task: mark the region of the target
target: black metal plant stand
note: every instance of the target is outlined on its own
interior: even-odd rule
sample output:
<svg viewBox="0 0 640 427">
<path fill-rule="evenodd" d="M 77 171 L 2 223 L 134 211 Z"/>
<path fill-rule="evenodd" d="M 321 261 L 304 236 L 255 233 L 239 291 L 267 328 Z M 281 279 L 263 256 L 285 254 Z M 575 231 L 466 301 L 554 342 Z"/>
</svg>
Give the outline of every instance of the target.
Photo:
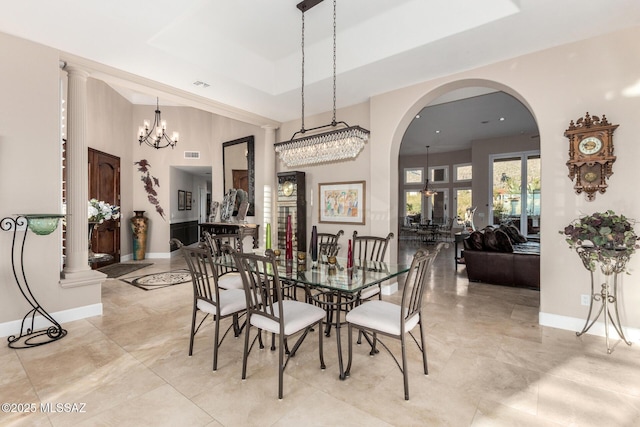
<svg viewBox="0 0 640 427">
<path fill-rule="evenodd" d="M 591 294 L 589 310 L 583 330 L 575 334 L 580 336 L 589 330 L 600 316 L 604 314 L 605 337 L 608 355 L 612 350 L 609 340 L 609 324 L 613 327 L 623 341 L 628 345 L 632 344 L 624 335 L 618 312 L 618 275 L 624 272 L 626 264 L 630 257 L 626 250 L 587 248 L 580 248 L 576 249 L 586 269 L 590 271 L 591 285 Z M 595 289 L 594 274 L 596 265 L 599 265 L 605 280 L 601 285 L 601 290 Z M 594 315 L 594 302 L 600 302 L 599 310 Z"/>
<path fill-rule="evenodd" d="M 52 214 L 40 214 L 36 215 L 19 215 L 15 218 L 5 217 L 0 222 L 0 230 L 5 231 L 13 231 L 11 254 L 11 261 L 12 269 L 17 286 L 25 299 L 32 307 L 23 318 L 19 335 L 12 335 L 8 337 L 8 347 L 17 349 L 35 347 L 56 341 L 66 336 L 67 332 L 40 304 L 36 299 L 29 286 L 24 269 L 24 250 L 27 233 L 27 225 L 35 234 L 44 235 L 49 234 L 57 228 L 58 222 L 64 215 Z M 34 331 L 37 314 L 52 324 L 45 329 Z M 25 230 L 21 239 L 17 236 L 19 229 Z"/>
</svg>

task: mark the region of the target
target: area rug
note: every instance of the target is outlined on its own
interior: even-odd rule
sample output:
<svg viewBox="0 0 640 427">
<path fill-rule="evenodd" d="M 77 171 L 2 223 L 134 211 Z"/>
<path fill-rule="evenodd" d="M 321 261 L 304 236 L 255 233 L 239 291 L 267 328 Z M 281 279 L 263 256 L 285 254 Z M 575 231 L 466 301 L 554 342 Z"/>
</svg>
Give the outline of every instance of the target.
<svg viewBox="0 0 640 427">
<path fill-rule="evenodd" d="M 116 278 L 143 268 L 154 264 L 152 263 L 116 263 L 102 267 L 97 270 L 103 273 L 107 274 L 107 278 Z"/>
<path fill-rule="evenodd" d="M 189 271 L 185 269 L 180 269 L 171 271 L 151 274 L 130 278 L 120 279 L 125 282 L 144 290 L 147 291 L 158 289 L 184 283 L 191 281 L 191 276 Z"/>
</svg>

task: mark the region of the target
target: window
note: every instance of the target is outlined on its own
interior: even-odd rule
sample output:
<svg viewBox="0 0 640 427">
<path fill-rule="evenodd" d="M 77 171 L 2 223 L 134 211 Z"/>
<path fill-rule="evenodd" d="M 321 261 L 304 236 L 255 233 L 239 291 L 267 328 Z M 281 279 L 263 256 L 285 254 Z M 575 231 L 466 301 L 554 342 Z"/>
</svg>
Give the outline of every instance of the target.
<svg viewBox="0 0 640 427">
<path fill-rule="evenodd" d="M 469 162 L 469 164 L 459 164 L 453 166 L 454 172 L 454 182 L 469 181 L 472 179 L 472 166 Z"/>
<path fill-rule="evenodd" d="M 431 183 L 449 183 L 448 172 L 448 166 L 437 166 L 435 167 L 429 167 L 429 179 Z"/>
<path fill-rule="evenodd" d="M 405 216 L 414 215 L 418 215 L 422 213 L 422 195 L 421 191 L 413 190 L 405 191 Z"/>
<path fill-rule="evenodd" d="M 404 168 L 404 184 L 422 184 L 424 181 L 423 177 L 424 169 L 422 168 Z"/>
<path fill-rule="evenodd" d="M 519 228 L 522 234 L 538 234 L 540 221 L 540 157 L 539 152 L 524 152 L 490 157 L 491 178 L 493 190 L 492 199 L 490 204 L 492 216 L 490 220 L 495 225 L 507 222 L 511 222 Z"/>
</svg>

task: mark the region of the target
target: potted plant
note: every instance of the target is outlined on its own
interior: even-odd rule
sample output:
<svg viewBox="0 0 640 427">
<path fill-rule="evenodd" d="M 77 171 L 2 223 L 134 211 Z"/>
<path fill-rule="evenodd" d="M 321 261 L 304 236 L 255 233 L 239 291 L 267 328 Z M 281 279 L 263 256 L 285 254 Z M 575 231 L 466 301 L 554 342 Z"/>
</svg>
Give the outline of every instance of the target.
<svg viewBox="0 0 640 427">
<path fill-rule="evenodd" d="M 603 256 L 623 255 L 630 256 L 639 247 L 637 243 L 638 238 L 633 228 L 635 221 L 618 214 L 611 210 L 604 212 L 598 212 L 578 218 L 570 222 L 560 233 L 566 236 L 565 240 L 571 249 L 578 250 L 589 250 L 589 265 L 584 265 L 591 271 L 595 271 L 595 262 Z"/>
</svg>

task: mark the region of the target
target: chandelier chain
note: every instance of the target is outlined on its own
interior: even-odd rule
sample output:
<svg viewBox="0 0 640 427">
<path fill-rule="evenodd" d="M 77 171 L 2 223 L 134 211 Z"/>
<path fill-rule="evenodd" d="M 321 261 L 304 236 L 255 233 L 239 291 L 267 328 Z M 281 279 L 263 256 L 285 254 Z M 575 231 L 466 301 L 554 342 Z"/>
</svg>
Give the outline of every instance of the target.
<svg viewBox="0 0 640 427">
<path fill-rule="evenodd" d="M 301 40 L 302 62 L 301 79 L 301 109 L 302 107 L 301 116 L 301 132 L 304 133 L 305 131 L 304 121 L 305 115 L 305 98 L 304 94 L 305 80 L 305 52 L 304 47 L 305 37 L 304 39 L 305 31 L 305 14 L 303 10 L 302 15 L 302 27 L 301 31 L 302 35 Z"/>
<path fill-rule="evenodd" d="M 337 0 L 333 0 L 333 115 L 331 124 L 317 126 L 306 130 L 304 126 L 305 112 L 305 95 L 304 91 L 305 71 L 305 54 L 304 50 L 305 36 L 305 10 L 315 6 L 324 0 L 304 0 L 296 6 L 302 13 L 302 39 L 301 43 L 302 51 L 302 79 L 301 90 L 302 106 L 301 129 L 293 134 L 290 140 L 274 144 L 276 152 L 280 158 L 288 167 L 312 165 L 324 163 L 330 163 L 345 160 L 355 159 L 369 138 L 369 131 L 358 126 L 350 126 L 344 121 L 337 122 L 337 39 Z M 304 136 L 307 131 L 313 134 L 309 136 Z M 328 131 L 324 129 L 330 127 L 334 129 Z"/>
<path fill-rule="evenodd" d="M 333 5 L 333 112 L 332 125 L 336 125 L 336 0 L 334 0 Z"/>
</svg>

